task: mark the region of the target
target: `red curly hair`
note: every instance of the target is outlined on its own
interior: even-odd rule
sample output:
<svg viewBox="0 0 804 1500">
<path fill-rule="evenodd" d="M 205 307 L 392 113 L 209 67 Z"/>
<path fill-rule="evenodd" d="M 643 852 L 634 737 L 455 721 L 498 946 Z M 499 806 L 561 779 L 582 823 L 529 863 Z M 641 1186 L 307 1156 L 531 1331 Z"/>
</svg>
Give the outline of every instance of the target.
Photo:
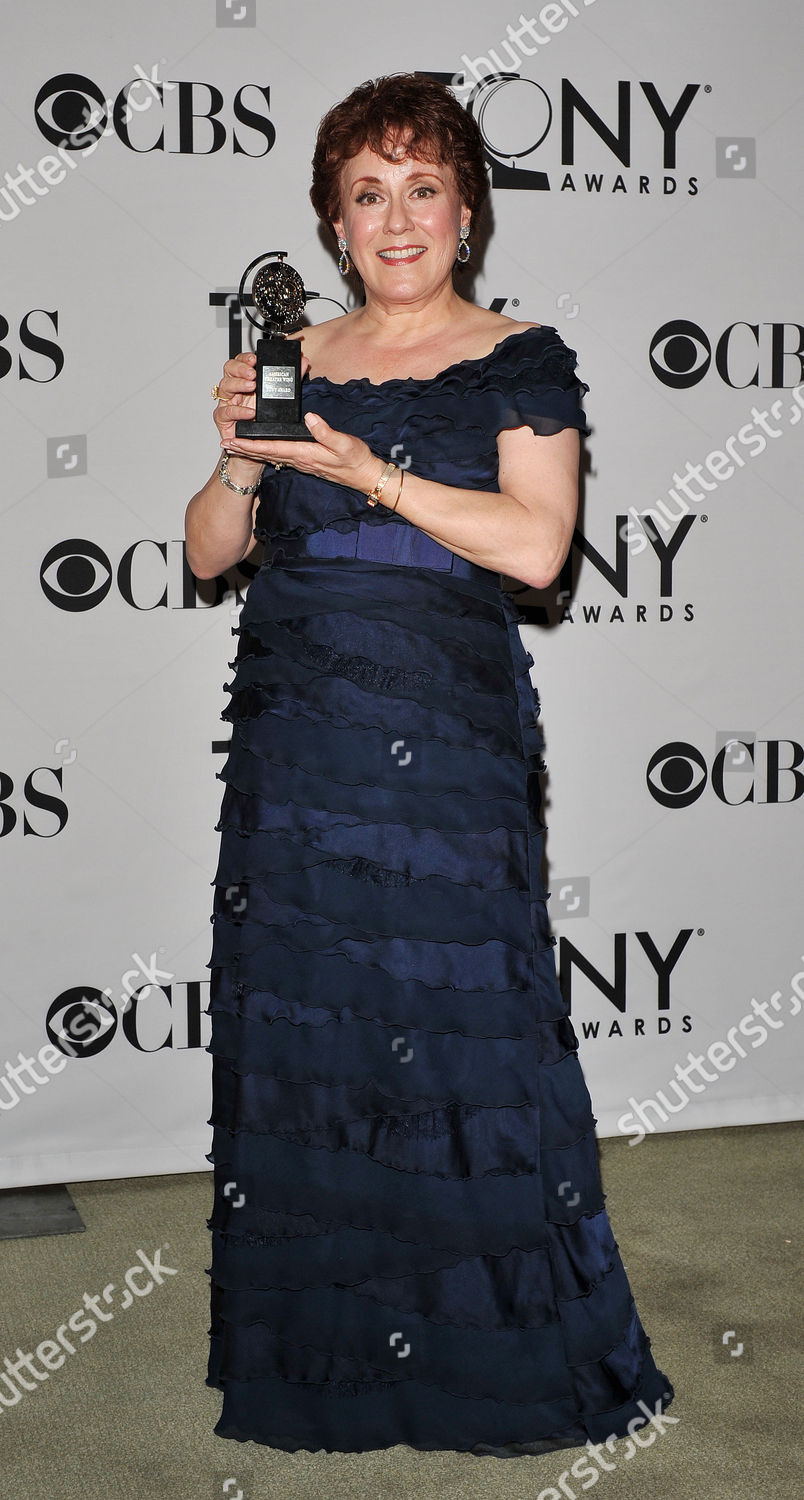
<svg viewBox="0 0 804 1500">
<path fill-rule="evenodd" d="M 366 81 L 354 89 L 346 99 L 330 108 L 320 122 L 312 162 L 311 201 L 318 217 L 329 226 L 340 213 L 340 181 L 343 165 L 366 146 L 387 160 L 395 160 L 394 147 L 404 140 L 408 157 L 431 163 L 448 164 L 453 170 L 462 202 L 477 216 L 488 198 L 489 184 L 482 137 L 476 121 L 459 103 L 445 84 L 416 73 L 398 73 Z"/>
</svg>

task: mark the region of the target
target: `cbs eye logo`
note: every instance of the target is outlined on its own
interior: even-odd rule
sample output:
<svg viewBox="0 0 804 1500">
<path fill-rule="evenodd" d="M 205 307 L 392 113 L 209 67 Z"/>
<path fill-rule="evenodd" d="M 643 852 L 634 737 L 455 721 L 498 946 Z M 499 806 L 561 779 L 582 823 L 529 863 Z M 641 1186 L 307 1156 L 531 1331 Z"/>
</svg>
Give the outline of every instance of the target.
<svg viewBox="0 0 804 1500">
<path fill-rule="evenodd" d="M 96 1056 L 108 1046 L 115 1034 L 118 1024 L 117 1014 L 106 993 L 91 987 L 82 986 L 69 989 L 56 998 L 49 1007 L 45 1021 L 46 1031 L 50 1042 L 67 1055 L 85 1057 Z"/>
<path fill-rule="evenodd" d="M 103 550 L 88 539 L 69 539 L 55 545 L 46 555 L 40 567 L 40 580 L 42 589 L 48 601 L 63 610 L 71 612 L 86 611 L 99 605 L 107 596 L 112 586 L 113 574 L 109 560 Z"/>
<path fill-rule="evenodd" d="M 705 788 L 708 777 L 707 765 L 703 756 L 694 746 L 683 742 L 670 742 L 656 751 L 649 762 L 646 774 L 648 788 L 655 801 L 668 808 L 688 807 L 698 800 Z"/>
<path fill-rule="evenodd" d="M 710 368 L 712 356 L 711 344 L 705 332 L 695 323 L 681 319 L 665 323 L 654 335 L 650 345 L 649 357 L 652 370 L 660 381 L 671 388 L 682 389 L 690 388 L 702 380 Z"/>
<path fill-rule="evenodd" d="M 63 145 L 69 150 L 83 149 L 92 142 L 100 139 L 107 127 L 111 105 L 95 83 L 84 75 L 65 73 L 49 80 L 39 89 L 34 104 L 34 115 L 39 130 L 51 144 Z"/>
</svg>

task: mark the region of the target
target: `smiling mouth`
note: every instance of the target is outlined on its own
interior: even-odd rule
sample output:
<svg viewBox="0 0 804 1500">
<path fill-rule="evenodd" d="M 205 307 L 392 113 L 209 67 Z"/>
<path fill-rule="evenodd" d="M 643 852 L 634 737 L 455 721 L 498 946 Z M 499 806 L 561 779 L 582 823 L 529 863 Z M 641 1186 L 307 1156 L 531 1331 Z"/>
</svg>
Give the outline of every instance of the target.
<svg viewBox="0 0 804 1500">
<path fill-rule="evenodd" d="M 386 263 L 409 263 L 417 259 L 426 252 L 426 247 L 411 245 L 400 247 L 391 247 L 377 252 L 378 257 Z"/>
</svg>

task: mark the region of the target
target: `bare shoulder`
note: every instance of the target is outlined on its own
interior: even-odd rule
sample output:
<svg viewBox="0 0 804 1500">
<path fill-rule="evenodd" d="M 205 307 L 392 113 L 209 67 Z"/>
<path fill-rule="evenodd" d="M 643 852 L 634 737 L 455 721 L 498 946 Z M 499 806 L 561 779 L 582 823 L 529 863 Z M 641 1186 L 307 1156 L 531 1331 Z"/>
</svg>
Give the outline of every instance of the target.
<svg viewBox="0 0 804 1500">
<path fill-rule="evenodd" d="M 532 330 L 538 330 L 543 326 L 535 322 L 514 319 L 488 309 L 475 308 L 464 324 L 463 334 L 464 340 L 472 355 L 480 355 L 489 353 L 508 338 Z"/>
<path fill-rule="evenodd" d="M 541 324 L 534 322 L 517 320 L 486 308 L 474 307 L 472 312 L 471 323 L 472 330 L 479 334 L 484 333 L 499 340 L 507 335 L 540 328 Z"/>
<path fill-rule="evenodd" d="M 505 325 L 502 330 L 503 336 L 526 331 L 532 329 L 541 329 L 544 325 L 534 322 L 522 322 L 507 318 L 503 318 L 501 322 Z"/>
<path fill-rule="evenodd" d="M 314 364 L 334 339 L 342 337 L 349 329 L 354 319 L 354 313 L 342 314 L 318 324 L 307 326 L 287 336 L 301 341 L 305 354 Z"/>
</svg>

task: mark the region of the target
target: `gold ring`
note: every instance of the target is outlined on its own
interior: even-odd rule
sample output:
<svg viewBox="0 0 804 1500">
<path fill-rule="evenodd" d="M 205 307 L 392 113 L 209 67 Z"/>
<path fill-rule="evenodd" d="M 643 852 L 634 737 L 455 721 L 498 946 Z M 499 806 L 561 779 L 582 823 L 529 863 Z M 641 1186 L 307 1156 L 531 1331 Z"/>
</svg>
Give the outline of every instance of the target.
<svg viewBox="0 0 804 1500">
<path fill-rule="evenodd" d="M 211 394 L 213 399 L 218 400 L 225 399 L 221 394 L 219 388 L 219 384 L 217 383 L 212 387 Z"/>
</svg>

